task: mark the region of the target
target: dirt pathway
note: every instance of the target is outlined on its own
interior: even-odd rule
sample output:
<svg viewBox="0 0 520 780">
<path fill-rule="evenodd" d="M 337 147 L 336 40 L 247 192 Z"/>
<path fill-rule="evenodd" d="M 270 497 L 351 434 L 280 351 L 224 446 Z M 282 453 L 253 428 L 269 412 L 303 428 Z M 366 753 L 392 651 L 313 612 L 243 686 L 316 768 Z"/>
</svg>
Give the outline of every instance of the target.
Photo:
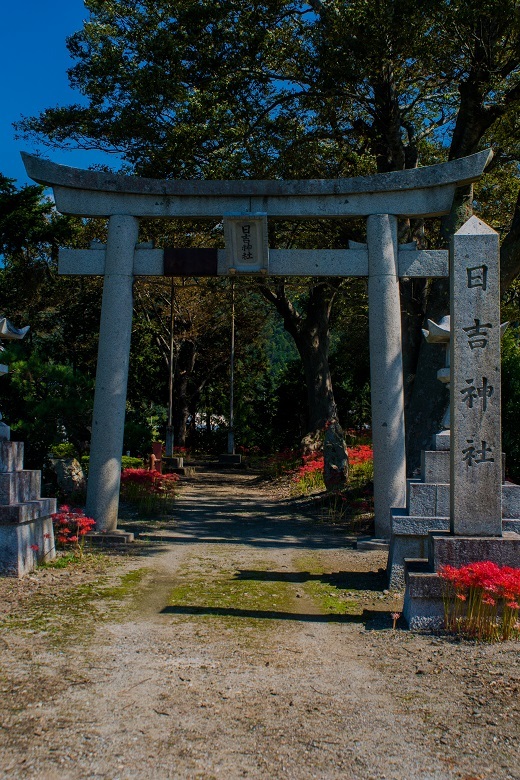
<svg viewBox="0 0 520 780">
<path fill-rule="evenodd" d="M 139 549 L 141 556 L 114 557 L 108 571 L 86 567 L 84 572 L 45 569 L 23 583 L 0 581 L 0 592 L 7 614 L 0 631 L 0 778 L 201 778 L 267 778 L 439 779 L 494 780 L 520 779 L 519 716 L 520 665 L 517 645 L 482 646 L 392 629 L 389 613 L 400 605 L 397 597 L 384 593 L 384 555 L 353 550 L 336 529 L 296 515 L 292 503 L 272 498 L 251 475 L 214 472 L 198 475 L 182 489 L 173 522 L 152 525 Z"/>
</svg>

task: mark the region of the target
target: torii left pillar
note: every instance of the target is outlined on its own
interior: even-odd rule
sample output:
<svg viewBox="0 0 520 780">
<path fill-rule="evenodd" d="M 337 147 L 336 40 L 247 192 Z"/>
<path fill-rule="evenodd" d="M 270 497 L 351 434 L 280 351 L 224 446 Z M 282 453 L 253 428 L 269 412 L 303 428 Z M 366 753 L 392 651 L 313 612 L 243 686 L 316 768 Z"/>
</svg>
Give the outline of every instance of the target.
<svg viewBox="0 0 520 780">
<path fill-rule="evenodd" d="M 96 531 L 116 531 L 119 501 L 121 458 L 123 443 L 133 306 L 133 273 L 134 253 L 138 235 L 139 222 L 137 218 L 127 215 L 113 215 L 109 219 L 97 365 L 86 510 L 86 514 L 97 519 Z"/>
</svg>

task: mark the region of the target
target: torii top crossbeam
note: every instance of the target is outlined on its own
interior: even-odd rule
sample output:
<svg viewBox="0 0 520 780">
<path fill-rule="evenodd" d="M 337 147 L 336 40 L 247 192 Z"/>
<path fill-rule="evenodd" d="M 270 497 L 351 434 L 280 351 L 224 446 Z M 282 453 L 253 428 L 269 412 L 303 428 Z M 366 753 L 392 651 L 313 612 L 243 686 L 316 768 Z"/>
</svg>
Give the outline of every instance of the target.
<svg viewBox="0 0 520 780">
<path fill-rule="evenodd" d="M 232 181 L 152 179 L 82 170 L 56 164 L 22 152 L 27 174 L 38 183 L 53 187 L 57 210 L 63 213 L 84 216 L 109 216 L 113 214 L 127 214 L 139 217 L 221 218 L 225 212 L 265 212 L 272 218 L 339 218 L 365 216 L 372 214 L 390 214 L 400 217 L 439 216 L 449 212 L 456 187 L 475 181 L 480 177 L 491 155 L 489 149 L 464 158 L 423 168 L 346 179 L 320 180 L 236 180 Z"/>
</svg>

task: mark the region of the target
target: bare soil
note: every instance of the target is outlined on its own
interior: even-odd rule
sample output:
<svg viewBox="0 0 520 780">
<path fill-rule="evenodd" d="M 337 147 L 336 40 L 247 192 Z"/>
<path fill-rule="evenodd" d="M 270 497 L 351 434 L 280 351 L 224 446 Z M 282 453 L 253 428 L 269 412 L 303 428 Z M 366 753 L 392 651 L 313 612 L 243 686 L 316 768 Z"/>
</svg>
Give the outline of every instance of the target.
<svg viewBox="0 0 520 780">
<path fill-rule="evenodd" d="M 390 613 L 401 608 L 401 594 L 385 593 L 384 554 L 355 551 L 348 531 L 302 514 L 300 504 L 273 494 L 252 474 L 214 471 L 194 475 L 181 490 L 172 518 L 150 522 L 135 518 L 124 525 L 142 533 L 140 540 L 126 550 L 86 556 L 83 562 L 62 569 L 44 568 L 22 581 L 0 579 L 0 778 L 173 778 L 211 780 L 306 778 L 519 780 L 520 661 L 518 644 L 479 645 L 438 634 L 412 634 L 399 624 L 393 631 Z"/>
</svg>

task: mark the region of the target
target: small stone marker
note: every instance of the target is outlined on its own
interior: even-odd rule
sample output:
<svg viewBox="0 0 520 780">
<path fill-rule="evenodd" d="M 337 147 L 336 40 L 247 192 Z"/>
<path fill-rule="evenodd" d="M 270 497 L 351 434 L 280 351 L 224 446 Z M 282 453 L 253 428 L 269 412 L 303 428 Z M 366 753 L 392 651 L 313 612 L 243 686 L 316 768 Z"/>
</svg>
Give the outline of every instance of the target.
<svg viewBox="0 0 520 780">
<path fill-rule="evenodd" d="M 468 536 L 501 536 L 501 484 L 502 480 L 500 392 L 500 347 L 499 238 L 497 233 L 475 217 L 471 217 L 452 238 L 451 289 L 451 506 L 450 526 L 452 534 Z"/>
</svg>

